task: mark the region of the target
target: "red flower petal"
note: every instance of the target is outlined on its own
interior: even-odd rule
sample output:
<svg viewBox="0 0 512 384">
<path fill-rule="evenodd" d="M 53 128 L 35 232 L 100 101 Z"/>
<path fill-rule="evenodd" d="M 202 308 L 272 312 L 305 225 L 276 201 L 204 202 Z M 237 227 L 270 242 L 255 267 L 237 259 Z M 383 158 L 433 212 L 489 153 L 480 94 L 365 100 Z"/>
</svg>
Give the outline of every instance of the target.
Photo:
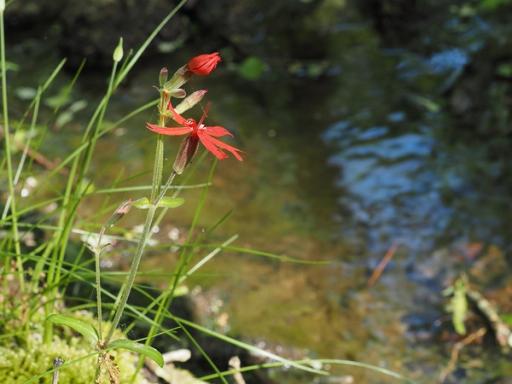
<svg viewBox="0 0 512 384">
<path fill-rule="evenodd" d="M 208 135 L 216 137 L 222 137 L 227 135 L 229 136 L 233 136 L 233 134 L 223 127 L 221 126 L 207 126 L 206 128 L 205 126 L 206 134 Z"/>
<path fill-rule="evenodd" d="M 148 123 L 147 122 L 146 127 L 153 132 L 165 135 L 184 135 L 192 132 L 194 128 L 188 127 L 164 127 Z"/>
<path fill-rule="evenodd" d="M 211 103 L 209 102 L 208 102 L 199 121 L 197 125 L 200 126 L 202 125 L 204 121 L 208 114 L 210 107 Z"/>
<path fill-rule="evenodd" d="M 199 137 L 200 140 L 207 150 L 211 152 L 214 156 L 221 160 L 226 158 L 228 157 L 223 151 L 218 148 L 212 143 L 208 140 L 211 138 L 205 134 L 200 134 Z"/>
<path fill-rule="evenodd" d="M 173 119 L 179 124 L 183 125 L 187 125 L 186 124 L 187 119 L 186 119 L 177 112 L 173 107 L 171 101 L 169 101 L 168 105 L 168 109 L 171 110 L 172 116 L 173 114 Z"/>
<path fill-rule="evenodd" d="M 207 134 L 203 134 L 199 136 L 207 139 L 206 140 L 207 141 L 214 146 L 219 147 L 228 151 L 239 161 L 244 161 L 238 152 L 242 152 L 240 150 L 221 141 L 212 137 Z M 202 141 L 204 145 L 205 140 L 203 140 Z"/>
</svg>

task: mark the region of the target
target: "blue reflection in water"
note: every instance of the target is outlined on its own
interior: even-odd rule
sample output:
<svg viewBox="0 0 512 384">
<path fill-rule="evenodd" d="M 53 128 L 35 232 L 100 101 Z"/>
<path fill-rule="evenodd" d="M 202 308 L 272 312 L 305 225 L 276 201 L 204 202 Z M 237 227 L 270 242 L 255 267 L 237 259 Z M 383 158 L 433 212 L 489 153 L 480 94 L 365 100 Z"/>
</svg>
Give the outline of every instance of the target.
<svg viewBox="0 0 512 384">
<path fill-rule="evenodd" d="M 432 246 L 436 234 L 442 232 L 448 221 L 450 210 L 443 205 L 439 189 L 441 185 L 437 174 L 430 164 L 434 141 L 426 132 L 407 133 L 395 132 L 388 126 L 376 126 L 365 129 L 354 127 L 347 121 L 340 121 L 328 128 L 323 135 L 323 139 L 339 148 L 337 154 L 331 157 L 330 163 L 340 167 L 340 177 L 337 183 L 349 193 L 340 199 L 340 203 L 351 210 L 355 222 L 365 227 L 365 232 L 370 250 L 381 251 L 393 241 L 399 240 L 413 249 L 418 251 Z M 395 112 L 389 115 L 389 120 L 400 121 L 405 120 L 405 113 Z"/>
<path fill-rule="evenodd" d="M 437 74 L 443 72 L 457 70 L 461 70 L 469 61 L 468 55 L 462 49 L 458 48 L 452 48 L 433 54 L 428 61 L 429 66 L 432 72 Z"/>
</svg>

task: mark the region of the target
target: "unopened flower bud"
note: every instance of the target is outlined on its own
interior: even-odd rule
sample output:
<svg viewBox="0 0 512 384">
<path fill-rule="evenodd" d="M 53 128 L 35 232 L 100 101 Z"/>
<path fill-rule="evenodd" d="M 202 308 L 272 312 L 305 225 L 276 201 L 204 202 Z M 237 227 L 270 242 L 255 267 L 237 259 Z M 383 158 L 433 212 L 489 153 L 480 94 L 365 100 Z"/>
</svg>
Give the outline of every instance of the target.
<svg viewBox="0 0 512 384">
<path fill-rule="evenodd" d="M 113 53 L 113 58 L 114 62 L 119 62 L 122 60 L 124 52 L 123 51 L 123 39 L 122 36 L 119 40 L 119 42 Z"/>
<path fill-rule="evenodd" d="M 191 73 L 187 70 L 187 66 L 183 66 L 176 71 L 170 80 L 164 83 L 163 87 L 165 91 L 170 92 L 175 89 L 180 87 L 188 81 L 191 76 Z"/>
<path fill-rule="evenodd" d="M 181 114 L 195 106 L 198 103 L 202 100 L 204 96 L 207 92 L 207 90 L 199 90 L 194 92 L 187 97 L 179 104 L 175 107 L 175 111 L 180 114 Z"/>
<path fill-rule="evenodd" d="M 209 75 L 216 67 L 221 60 L 221 58 L 218 52 L 216 52 L 209 54 L 205 54 L 199 55 L 193 58 L 187 63 L 187 67 L 189 71 L 196 75 L 203 76 Z"/>
<path fill-rule="evenodd" d="M 159 84 L 162 88 L 167 81 L 168 77 L 168 69 L 165 67 L 164 67 L 160 70 L 159 77 Z"/>
<path fill-rule="evenodd" d="M 185 90 L 181 88 L 176 88 L 178 89 L 173 89 L 170 93 L 171 96 L 177 98 L 185 98 L 186 96 L 187 95 Z"/>
<path fill-rule="evenodd" d="M 5 8 L 5 0 L 0 0 L 0 12 L 4 12 Z"/>
<path fill-rule="evenodd" d="M 197 152 L 198 147 L 199 139 L 196 135 L 189 135 L 183 140 L 181 144 L 173 166 L 173 170 L 179 175 L 181 175 L 186 167 L 190 164 L 193 158 Z"/>
<path fill-rule="evenodd" d="M 107 222 L 105 226 L 106 228 L 110 228 L 129 212 L 132 205 L 132 199 L 128 199 L 119 205 Z"/>
</svg>

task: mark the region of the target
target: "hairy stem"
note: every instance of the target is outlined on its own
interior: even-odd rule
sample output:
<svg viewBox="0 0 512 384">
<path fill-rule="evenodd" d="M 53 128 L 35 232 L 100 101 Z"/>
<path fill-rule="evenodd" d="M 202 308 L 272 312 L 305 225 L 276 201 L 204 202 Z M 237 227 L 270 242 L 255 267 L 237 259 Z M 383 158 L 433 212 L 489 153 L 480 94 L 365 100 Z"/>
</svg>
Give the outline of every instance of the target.
<svg viewBox="0 0 512 384">
<path fill-rule="evenodd" d="M 151 231 L 154 218 L 159 202 L 164 195 L 171 184 L 175 176 L 174 172 L 172 173 L 164 187 L 161 189 L 164 155 L 164 144 L 162 135 L 158 135 L 155 150 L 155 157 L 153 169 L 153 176 L 151 194 L 151 205 L 147 213 L 142 235 L 139 241 L 134 258 L 132 262 L 126 282 L 120 293 L 119 303 L 116 307 L 114 316 L 111 328 L 105 340 L 105 345 L 107 345 L 118 325 L 127 303 L 129 295 L 133 286 L 140 262 L 147 243 L 151 235 Z M 169 96 L 164 92 L 161 93 L 159 125 L 165 125 L 165 117 L 163 111 Z"/>
</svg>

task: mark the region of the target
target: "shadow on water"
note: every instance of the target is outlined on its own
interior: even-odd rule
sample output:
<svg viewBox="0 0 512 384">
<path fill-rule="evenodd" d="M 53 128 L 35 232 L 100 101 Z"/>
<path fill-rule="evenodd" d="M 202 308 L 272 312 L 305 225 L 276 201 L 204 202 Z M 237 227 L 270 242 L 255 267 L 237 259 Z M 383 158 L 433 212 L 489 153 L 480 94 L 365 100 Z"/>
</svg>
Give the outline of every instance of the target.
<svg viewBox="0 0 512 384">
<path fill-rule="evenodd" d="M 449 350 L 441 336 L 449 320 L 443 311 L 440 290 L 469 263 L 457 250 L 473 244 L 496 245 L 507 256 L 512 178 L 510 167 L 510 85 L 512 61 L 510 41 L 498 11 L 488 14 L 475 2 L 441 7 L 430 4 L 423 9 L 414 2 L 367 1 L 358 3 L 327 1 L 301 15 L 293 29 L 304 31 L 293 35 L 272 23 L 276 13 L 261 14 L 261 24 L 248 43 L 259 71 L 244 70 L 240 49 L 234 38 L 225 48 L 225 64 L 213 77 L 191 83 L 194 88 L 208 87 L 213 106 L 210 119 L 234 131 L 247 159 L 242 165 L 231 160 L 220 163 L 200 226 L 206 228 L 232 209 L 234 214 L 216 232 L 215 241 L 237 232 L 241 238 L 236 244 L 309 260 L 330 260 L 329 266 L 307 266 L 273 263 L 242 253 L 226 253 L 212 261 L 192 283 L 204 288 L 197 301 L 208 300 L 196 310 L 211 326 L 264 344 L 279 353 L 355 359 L 394 369 L 427 384 L 447 362 Z M 108 187 L 121 173 L 124 178 L 150 169 L 153 142 L 143 127 L 148 114 L 119 128 L 100 143 L 95 168 L 98 186 Z M 115 99 L 111 114 L 120 116 L 155 96 L 153 88 L 161 64 L 177 68 L 189 54 L 180 50 L 171 64 L 165 56 L 149 58 Z M 481 368 L 458 370 L 452 379 L 477 384 L 500 376 L 500 364 L 492 354 L 481 354 Z M 183 236 L 190 221 L 198 191 L 187 193 L 188 204 L 161 226 L 161 239 Z M 76 142 L 79 123 L 69 123 L 66 128 L 48 136 L 44 150 L 62 158 L 63 143 Z M 366 288 L 369 272 L 393 243 L 401 244 L 398 252 L 376 287 Z M 147 258 L 144 268 L 170 271 L 177 258 L 176 252 Z M 77 88 L 75 100 L 96 94 L 104 86 L 95 73 L 84 73 L 90 85 Z M 355 372 L 356 382 L 376 382 L 371 373 Z M 91 215 L 99 201 L 92 199 L 81 213 Z M 205 164 L 194 181 L 204 181 L 208 168 Z M 130 181 L 137 185 L 148 179 L 145 174 Z"/>
</svg>

